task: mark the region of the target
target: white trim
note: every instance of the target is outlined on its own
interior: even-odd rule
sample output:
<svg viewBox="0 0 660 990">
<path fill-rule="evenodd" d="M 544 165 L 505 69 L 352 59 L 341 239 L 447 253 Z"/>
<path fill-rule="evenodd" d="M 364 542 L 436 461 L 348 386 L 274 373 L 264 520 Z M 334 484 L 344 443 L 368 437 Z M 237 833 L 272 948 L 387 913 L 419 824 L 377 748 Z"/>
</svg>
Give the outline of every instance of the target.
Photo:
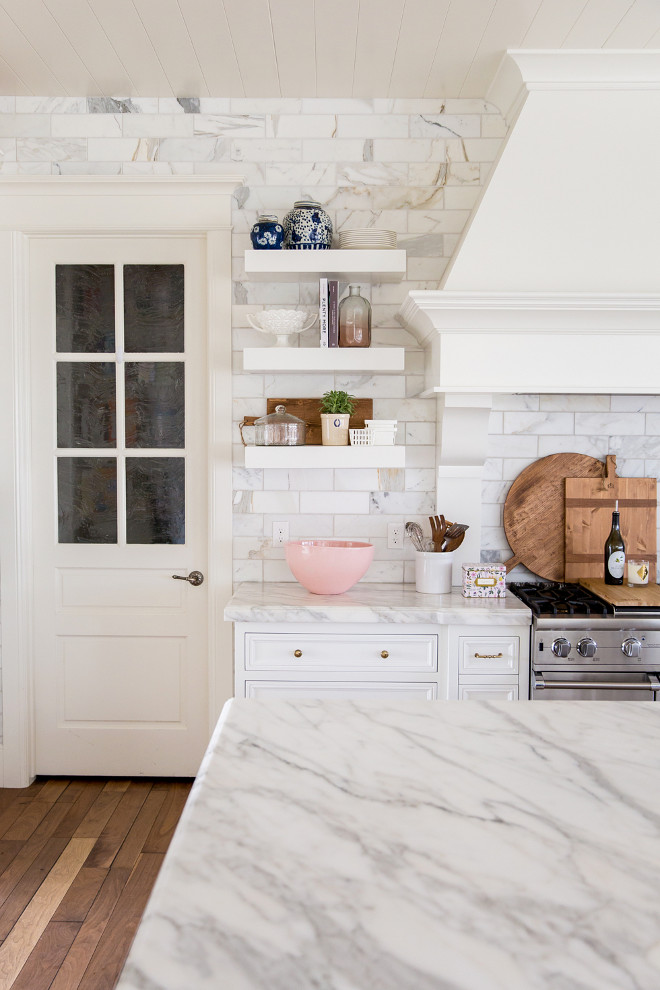
<svg viewBox="0 0 660 990">
<path fill-rule="evenodd" d="M 573 49 L 535 50 L 509 49 L 501 61 L 487 93 L 487 100 L 498 107 L 510 124 L 517 116 L 529 92 L 535 90 L 650 90 L 660 88 L 660 50 Z"/>
<path fill-rule="evenodd" d="M 0 328 L 0 447 L 4 481 L 0 498 L 0 548 L 3 705 L 3 750 L 4 786 L 27 786 L 34 772 L 30 583 L 32 552 L 27 518 L 30 508 L 29 445 L 29 374 L 27 290 L 29 239 L 33 236 L 100 235 L 104 233 L 143 235 L 201 234 L 206 238 L 209 277 L 207 283 L 209 352 L 214 355 L 209 372 L 231 368 L 231 342 L 228 274 L 217 275 L 231 258 L 230 193 L 243 180 L 236 176 L 110 176 L 0 176 Z M 226 494 L 227 482 L 212 483 L 212 547 L 225 547 L 231 532 L 231 498 Z M 208 441 L 213 463 L 230 464 L 230 442 L 225 388 L 222 392 L 222 417 L 214 416 L 214 432 Z M 216 718 L 220 699 L 213 670 L 214 692 L 211 696 L 209 720 Z M 219 649 L 217 606 L 212 612 L 214 646 Z M 217 397 L 220 391 L 209 381 L 209 392 Z M 209 596 L 212 606 L 217 593 Z"/>
</svg>

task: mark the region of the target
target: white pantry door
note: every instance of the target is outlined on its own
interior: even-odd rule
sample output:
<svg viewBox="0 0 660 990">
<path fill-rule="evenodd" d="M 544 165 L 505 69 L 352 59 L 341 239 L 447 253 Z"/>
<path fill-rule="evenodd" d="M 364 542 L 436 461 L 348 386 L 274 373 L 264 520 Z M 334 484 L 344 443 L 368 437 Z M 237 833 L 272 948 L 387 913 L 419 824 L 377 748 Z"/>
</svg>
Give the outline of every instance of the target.
<svg viewBox="0 0 660 990">
<path fill-rule="evenodd" d="M 37 774 L 150 775 L 195 775 L 208 740 L 207 585 L 172 579 L 207 569 L 207 437 L 205 241 L 196 237 L 73 237 L 32 237 L 30 249 L 30 341 L 32 376 L 32 482 L 34 577 L 35 770 Z"/>
</svg>

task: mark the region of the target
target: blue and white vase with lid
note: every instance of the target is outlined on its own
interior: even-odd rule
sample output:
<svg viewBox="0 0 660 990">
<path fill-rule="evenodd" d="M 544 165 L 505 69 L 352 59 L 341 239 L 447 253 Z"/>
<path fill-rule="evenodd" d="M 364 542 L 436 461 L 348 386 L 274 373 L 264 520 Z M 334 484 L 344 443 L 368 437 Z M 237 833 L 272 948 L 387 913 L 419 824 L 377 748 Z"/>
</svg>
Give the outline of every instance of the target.
<svg viewBox="0 0 660 990">
<path fill-rule="evenodd" d="M 320 204 L 312 200 L 303 200 L 294 202 L 294 207 L 284 218 L 284 247 L 289 249 L 306 250 L 323 250 L 332 248 L 333 226 L 331 219 Z"/>
<path fill-rule="evenodd" d="M 284 238 L 284 228 L 276 215 L 259 215 L 250 232 L 250 238 L 254 250 L 273 250 L 282 249 Z"/>
</svg>

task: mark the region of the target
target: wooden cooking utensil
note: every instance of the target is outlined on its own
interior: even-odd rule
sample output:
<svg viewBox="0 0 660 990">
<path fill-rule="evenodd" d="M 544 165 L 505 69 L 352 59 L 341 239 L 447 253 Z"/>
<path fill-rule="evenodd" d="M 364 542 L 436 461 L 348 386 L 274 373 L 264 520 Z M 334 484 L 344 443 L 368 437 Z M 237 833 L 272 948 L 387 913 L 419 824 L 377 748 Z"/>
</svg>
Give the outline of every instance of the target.
<svg viewBox="0 0 660 990">
<path fill-rule="evenodd" d="M 429 516 L 429 520 L 431 528 L 432 539 L 436 552 L 441 552 L 445 534 L 448 528 L 448 524 L 443 515 L 439 516 Z"/>
<path fill-rule="evenodd" d="M 611 527 L 611 514 L 618 499 L 621 516 L 621 528 L 627 558 L 641 558 L 649 561 L 651 573 L 655 574 L 657 547 L 657 480 L 653 478 L 616 478 L 616 457 L 611 455 L 607 457 L 605 478 L 567 478 L 565 496 L 565 581 L 574 581 L 583 578 L 602 578 L 604 565 L 603 548 Z"/>
<path fill-rule="evenodd" d="M 504 507 L 504 528 L 508 542 L 514 554 L 506 563 L 507 572 L 520 563 L 545 580 L 564 581 L 564 495 L 566 478 L 603 477 L 605 464 L 592 457 L 575 453 L 558 453 L 541 458 L 523 470 L 513 483 L 507 495 Z"/>
<path fill-rule="evenodd" d="M 459 536 L 447 542 L 443 547 L 443 552 L 452 552 L 460 547 L 465 537 L 465 532 L 462 532 Z"/>
</svg>

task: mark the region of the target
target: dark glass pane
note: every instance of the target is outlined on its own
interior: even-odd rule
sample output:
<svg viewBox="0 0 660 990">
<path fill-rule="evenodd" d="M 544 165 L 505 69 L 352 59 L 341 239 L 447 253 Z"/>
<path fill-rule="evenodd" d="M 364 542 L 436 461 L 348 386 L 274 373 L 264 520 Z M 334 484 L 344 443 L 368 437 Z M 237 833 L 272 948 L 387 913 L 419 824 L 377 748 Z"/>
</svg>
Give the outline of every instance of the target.
<svg viewBox="0 0 660 990">
<path fill-rule="evenodd" d="M 184 265 L 125 265 L 124 270 L 124 296 L 125 348 L 126 352 L 184 352 Z"/>
<path fill-rule="evenodd" d="M 127 538 L 128 544 L 183 544 L 185 540 L 185 464 L 184 457 L 126 458 Z"/>
<path fill-rule="evenodd" d="M 155 447 L 184 448 L 184 362 L 128 362 L 125 367 L 126 407 L 126 446 L 131 447 Z"/>
<path fill-rule="evenodd" d="M 114 352 L 115 346 L 114 265 L 81 265 L 56 265 L 56 346 L 58 352 Z"/>
<path fill-rule="evenodd" d="M 82 457 L 63 457 L 58 459 L 59 543 L 94 543 L 105 544 L 117 542 L 117 503 L 116 460 L 112 458 Z"/>
<path fill-rule="evenodd" d="M 57 362 L 57 447 L 114 447 L 116 442 L 115 417 L 115 364 L 103 362 Z"/>
</svg>

